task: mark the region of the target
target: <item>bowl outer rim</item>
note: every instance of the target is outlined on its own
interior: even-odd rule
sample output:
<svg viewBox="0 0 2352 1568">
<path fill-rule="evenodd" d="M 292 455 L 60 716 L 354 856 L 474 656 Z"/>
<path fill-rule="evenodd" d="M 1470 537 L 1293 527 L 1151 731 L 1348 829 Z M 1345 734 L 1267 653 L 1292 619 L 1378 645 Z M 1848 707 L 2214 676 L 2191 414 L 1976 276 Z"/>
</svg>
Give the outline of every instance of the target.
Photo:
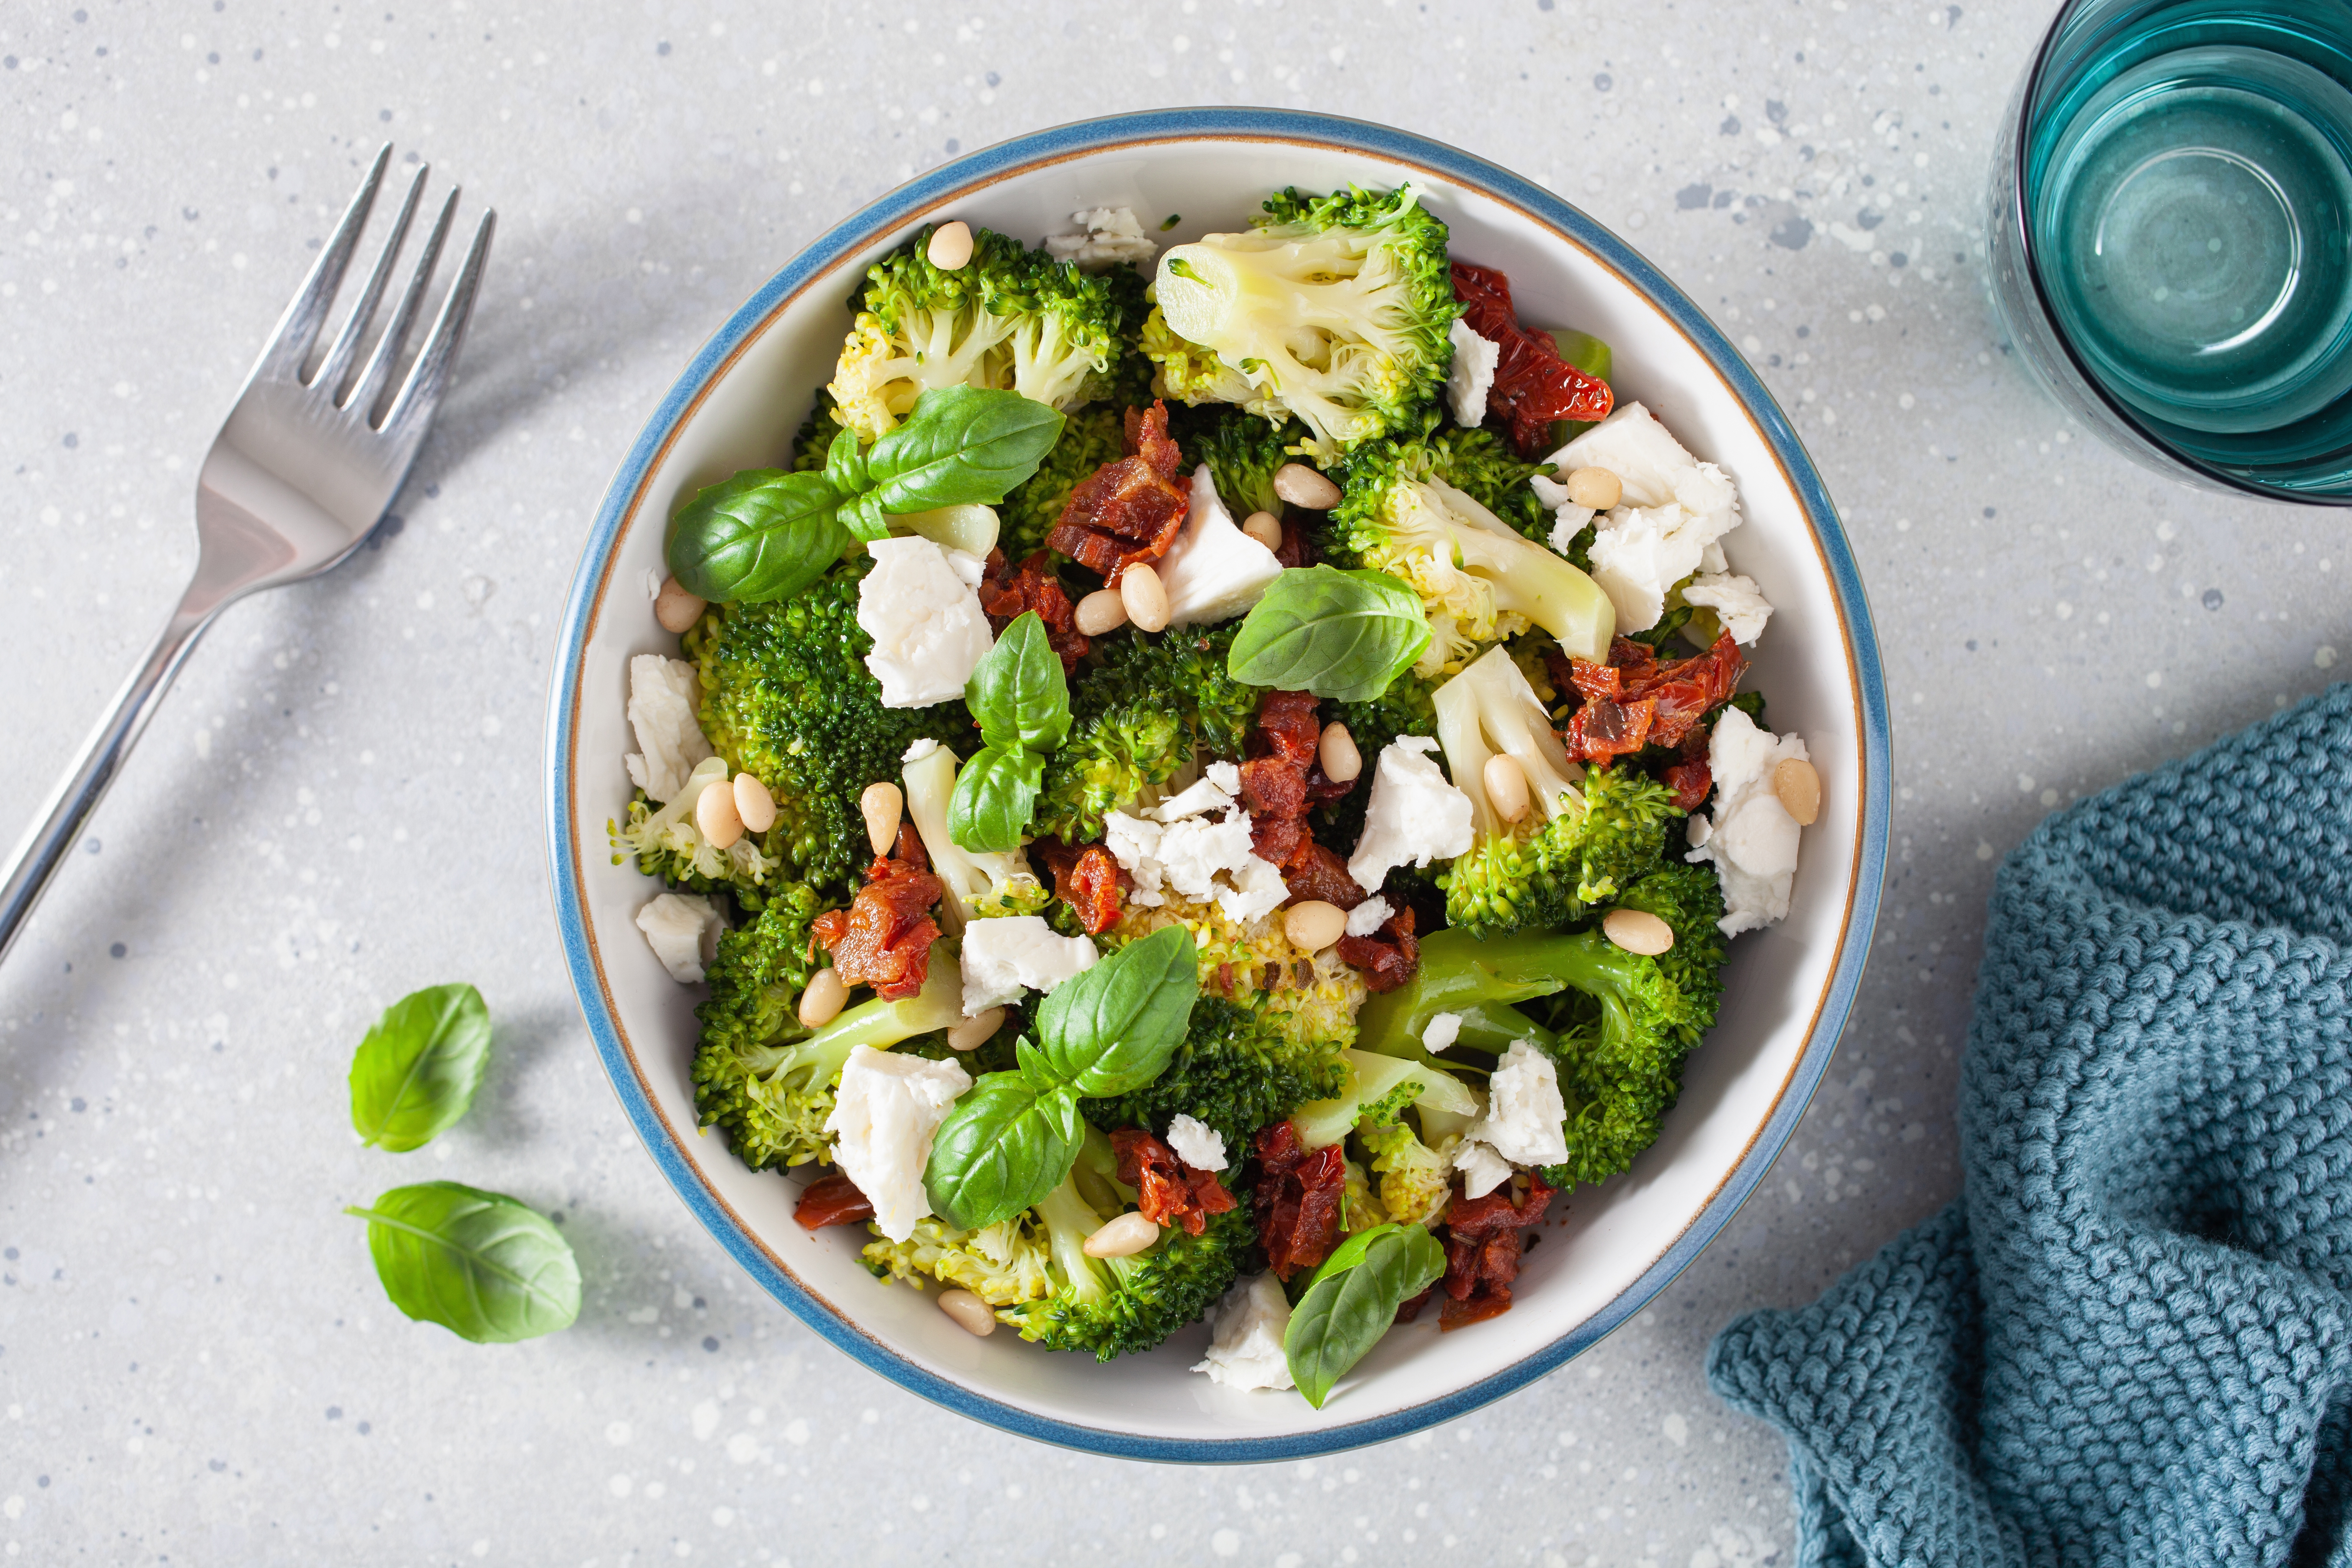
<svg viewBox="0 0 2352 1568">
<path fill-rule="evenodd" d="M 760 288 L 695 354 L 624 457 L 590 529 L 560 626 L 544 733 L 551 888 L 567 967 L 593 1043 L 624 1110 L 662 1173 L 698 1221 L 758 1282 L 819 1336 L 896 1384 L 967 1417 L 1024 1436 L 1083 1451 L 1156 1462 L 1263 1463 L 1315 1457 L 1397 1438 L 1469 1413 L 1543 1377 L 1616 1331 L 1691 1264 L 1760 1184 L 1823 1078 L 1866 965 L 1882 891 L 1889 812 L 1889 717 L 1875 633 L 1860 575 L 1826 488 L 1793 428 L 1758 375 L 1701 310 L 1636 250 L 1579 209 L 1528 179 L 1448 144 L 1389 126 L 1305 111 L 1256 108 L 1154 110 L 1077 121 L 1025 134 L 954 159 L 891 191 L 821 235 Z M 1801 505 L 1841 618 L 1861 745 L 1862 779 L 1853 858 L 1838 952 L 1792 1070 L 1734 1169 L 1663 1254 L 1591 1318 L 1507 1367 L 1463 1388 L 1386 1415 L 1305 1432 L 1216 1439 L 1176 1438 L 1085 1426 L 1017 1407 L 930 1372 L 875 1338 L 783 1267 L 698 1176 L 637 1076 L 585 920 L 570 765 L 583 658 L 622 527 L 685 417 L 777 310 L 880 233 L 972 190 L 1037 166 L 1116 148 L 1196 141 L 1265 141 L 1361 153 L 1420 167 L 1517 209 L 1620 276 L 1679 330 L 1732 389 Z"/>
</svg>

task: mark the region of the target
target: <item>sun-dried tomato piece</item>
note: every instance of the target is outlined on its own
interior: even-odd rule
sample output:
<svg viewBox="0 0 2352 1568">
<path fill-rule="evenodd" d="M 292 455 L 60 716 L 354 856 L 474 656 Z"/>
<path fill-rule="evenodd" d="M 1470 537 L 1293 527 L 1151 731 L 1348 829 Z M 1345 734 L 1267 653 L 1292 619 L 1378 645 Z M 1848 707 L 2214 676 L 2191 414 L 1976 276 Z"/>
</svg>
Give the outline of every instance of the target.
<svg viewBox="0 0 2352 1568">
<path fill-rule="evenodd" d="M 991 551 L 979 593 L 982 609 L 990 618 L 992 632 L 1001 635 L 1011 622 L 1025 612 L 1036 612 L 1045 629 L 1049 646 L 1060 657 L 1067 676 L 1089 649 L 1089 640 L 1075 629 L 1075 607 L 1063 585 L 1051 570 L 1048 552 L 1041 549 L 1025 559 L 1017 570 L 1008 570 L 1002 552 Z"/>
<path fill-rule="evenodd" d="M 1734 638 L 1727 633 L 1721 635 L 1706 653 L 1688 658 L 1658 664 L 1642 694 L 1656 702 L 1656 719 L 1651 737 L 1653 744 L 1681 745 L 1706 715 L 1730 699 L 1748 668 Z"/>
<path fill-rule="evenodd" d="M 1107 585 L 1115 586 L 1129 564 L 1160 559 L 1184 523 L 1190 499 L 1184 488 L 1173 482 L 1181 458 L 1169 432 L 1165 405 L 1156 400 L 1149 410 L 1127 410 L 1125 457 L 1102 466 L 1074 488 L 1057 523 L 1046 537 L 1045 544 L 1104 575 Z"/>
<path fill-rule="evenodd" d="M 1261 704 L 1256 722 L 1269 756 L 1279 758 L 1303 768 L 1315 762 L 1322 728 L 1317 713 L 1318 700 L 1310 692 L 1276 690 L 1267 693 Z"/>
<path fill-rule="evenodd" d="M 1635 702 L 1604 701 L 1585 704 L 1572 717 L 1563 738 L 1570 757 L 1597 763 L 1639 752 L 1649 742 L 1655 716 L 1655 702 L 1644 698 Z"/>
<path fill-rule="evenodd" d="M 1396 910 L 1376 933 L 1369 936 L 1342 935 L 1335 946 L 1339 958 L 1361 973 L 1368 989 L 1376 994 L 1391 991 L 1404 984 L 1417 970 L 1419 962 L 1414 913 L 1409 907 Z"/>
<path fill-rule="evenodd" d="M 1509 422 L 1514 445 L 1528 458 L 1540 456 L 1550 447 L 1550 424 L 1557 420 L 1597 421 L 1606 417 L 1613 406 L 1613 395 L 1607 383 L 1568 365 L 1549 339 L 1521 329 L 1512 306 L 1509 280 L 1502 271 L 1456 261 L 1451 265 L 1454 297 L 1465 306 L 1462 320 L 1478 334 L 1500 345 L 1500 355 L 1488 397 L 1488 410 Z"/>
<path fill-rule="evenodd" d="M 812 1231 L 832 1226 L 861 1222 L 873 1218 L 875 1211 L 869 1200 L 846 1174 L 835 1173 L 813 1181 L 799 1198 L 793 1216 L 802 1226 Z"/>
<path fill-rule="evenodd" d="M 1098 934 L 1118 921 L 1126 889 L 1132 880 L 1102 844 L 1073 847 L 1051 837 L 1032 842 L 1030 851 L 1044 864 L 1054 879 L 1055 894 L 1069 905 L 1089 934 Z"/>
<path fill-rule="evenodd" d="M 1320 1266 L 1339 1238 L 1339 1208 L 1345 1189 L 1345 1160 L 1339 1144 L 1308 1151 L 1300 1143 L 1296 1127 L 1286 1119 L 1257 1132 L 1254 1151 L 1260 1168 L 1253 1196 L 1254 1213 L 1271 1270 L 1286 1281 L 1295 1273 Z"/>
<path fill-rule="evenodd" d="M 1345 862 L 1329 847 L 1310 841 L 1284 866 L 1284 880 L 1293 901 L 1324 900 L 1344 910 L 1352 910 L 1370 897 L 1348 870 Z"/>
<path fill-rule="evenodd" d="M 1311 540 L 1298 517 L 1295 515 L 1286 515 L 1280 520 L 1280 542 L 1275 552 L 1278 563 L 1287 570 L 1309 566 L 1317 563 L 1317 554 Z"/>
<path fill-rule="evenodd" d="M 1298 854 L 1308 839 L 1307 828 L 1300 818 L 1271 816 L 1255 816 L 1251 819 L 1252 839 L 1252 855 L 1278 868 L 1283 867 Z"/>
<path fill-rule="evenodd" d="M 1254 817 L 1264 816 L 1295 817 L 1302 814 L 1306 806 L 1306 773 L 1299 764 L 1278 756 L 1264 756 L 1243 763 L 1239 768 L 1242 803 Z"/>
<path fill-rule="evenodd" d="M 859 889 L 847 910 L 831 910 L 818 917 L 811 928 L 815 938 L 832 955 L 836 971 L 846 984 L 870 984 L 880 999 L 898 1000 L 919 994 L 927 979 L 929 952 L 940 931 L 928 912 L 941 896 L 943 883 L 929 872 L 928 854 L 911 824 L 902 824 L 894 858 L 877 858 L 869 868 L 867 884 Z"/>
<path fill-rule="evenodd" d="M 1511 1286 L 1519 1269 L 1526 1229 L 1540 1222 L 1554 1191 L 1538 1175 L 1528 1174 L 1523 1194 L 1514 1201 L 1507 1186 L 1475 1200 L 1457 1195 L 1447 1209 L 1444 1228 L 1448 1268 L 1440 1286 L 1444 1294 L 1440 1321 L 1441 1331 L 1450 1331 L 1501 1314 L 1511 1306 Z"/>
<path fill-rule="evenodd" d="M 1361 779 L 1341 782 L 1330 779 L 1323 771 L 1318 762 L 1308 769 L 1307 780 L 1307 801 L 1310 807 L 1343 798 L 1354 789 Z"/>
<path fill-rule="evenodd" d="M 1628 754 L 1649 745 L 1681 746 L 1706 717 L 1732 696 L 1748 666 L 1734 639 L 1725 633 L 1706 652 L 1682 659 L 1660 660 L 1649 646 L 1623 637 L 1613 640 L 1607 666 L 1570 660 L 1567 679 L 1584 703 L 1570 719 L 1565 740 L 1571 757 L 1587 762 Z"/>
<path fill-rule="evenodd" d="M 1165 1142 L 1141 1128 L 1114 1130 L 1109 1136 L 1117 1161 L 1118 1181 L 1139 1191 L 1139 1211 L 1155 1225 L 1177 1225 L 1195 1237 L 1204 1232 L 1207 1217 L 1236 1207 L 1236 1200 L 1213 1173 L 1185 1163 Z"/>
<path fill-rule="evenodd" d="M 1662 781 L 1675 792 L 1673 805 L 1685 813 L 1695 811 L 1704 805 L 1712 790 L 1712 776 L 1705 745 L 1703 734 L 1696 732 L 1685 742 L 1681 760 L 1662 770 Z"/>
</svg>

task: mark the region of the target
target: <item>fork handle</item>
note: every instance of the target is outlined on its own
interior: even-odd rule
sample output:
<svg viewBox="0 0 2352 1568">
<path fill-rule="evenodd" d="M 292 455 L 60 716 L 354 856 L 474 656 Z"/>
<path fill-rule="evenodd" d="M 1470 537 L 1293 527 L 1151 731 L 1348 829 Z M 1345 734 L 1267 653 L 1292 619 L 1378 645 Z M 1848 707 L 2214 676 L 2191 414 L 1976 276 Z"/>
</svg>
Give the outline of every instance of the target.
<svg viewBox="0 0 2352 1568">
<path fill-rule="evenodd" d="M 33 909 L 158 707 L 182 662 L 225 601 L 200 583 L 192 585 L 141 664 L 119 692 L 111 708 L 89 735 L 73 766 L 50 795 L 38 819 L 0 869 L 0 962 L 4 962 Z"/>
</svg>

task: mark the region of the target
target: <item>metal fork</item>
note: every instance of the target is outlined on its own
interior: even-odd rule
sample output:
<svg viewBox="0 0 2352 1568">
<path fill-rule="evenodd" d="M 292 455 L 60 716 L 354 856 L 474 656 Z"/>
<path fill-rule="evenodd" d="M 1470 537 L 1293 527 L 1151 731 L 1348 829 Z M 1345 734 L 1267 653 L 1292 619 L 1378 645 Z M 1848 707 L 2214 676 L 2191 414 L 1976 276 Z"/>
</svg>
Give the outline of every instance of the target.
<svg viewBox="0 0 2352 1568">
<path fill-rule="evenodd" d="M 331 569 L 353 552 L 378 522 L 415 460 L 447 383 L 467 326 L 495 225 L 495 213 L 487 210 L 408 374 L 395 391 L 392 379 L 452 224 L 458 190 L 449 191 L 418 256 L 413 275 L 363 365 L 360 353 L 402 243 L 417 209 L 427 169 L 417 168 L 381 252 L 343 325 L 311 375 L 302 374 L 369 215 L 393 150 L 385 144 L 260 355 L 200 470 L 195 510 L 200 552 L 196 572 L 168 623 L 0 873 L 0 960 L 5 955 L 85 821 L 101 799 L 196 639 L 224 606 L 249 593 L 296 582 Z"/>
</svg>

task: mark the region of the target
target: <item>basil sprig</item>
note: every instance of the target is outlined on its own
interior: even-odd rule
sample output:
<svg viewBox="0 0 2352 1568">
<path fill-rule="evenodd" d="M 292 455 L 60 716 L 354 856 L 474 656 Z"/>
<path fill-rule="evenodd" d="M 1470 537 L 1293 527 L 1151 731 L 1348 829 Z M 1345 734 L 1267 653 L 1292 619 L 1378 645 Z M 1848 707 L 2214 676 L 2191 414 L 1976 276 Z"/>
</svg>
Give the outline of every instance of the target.
<svg viewBox="0 0 2352 1568">
<path fill-rule="evenodd" d="M 987 1074 L 954 1105 L 936 1133 L 924 1179 L 931 1207 L 949 1226 L 972 1230 L 1013 1217 L 1043 1199 L 1066 1178 L 1085 1137 L 1078 1100 L 1129 1093 L 1153 1081 L 1165 1070 L 1183 1034 L 1198 989 L 1197 955 L 1189 929 L 1171 924 L 1055 986 L 1035 1016 L 1042 1046 L 1018 1041 L 1015 1069 Z"/>
<path fill-rule="evenodd" d="M 368 1243 L 380 1279 L 394 1306 L 413 1320 L 436 1322 L 475 1342 L 513 1342 L 561 1330 L 575 1321 L 581 1303 L 581 1279 L 571 1246 L 548 1219 L 514 1199 L 450 1182 L 434 1182 L 388 1190 L 371 1207 L 350 1206 L 344 1212 L 369 1221 Z"/>
<path fill-rule="evenodd" d="M 1346 701 L 1375 699 L 1426 650 L 1433 635 L 1417 595 L 1405 584 L 1383 572 L 1318 566 L 1286 569 L 1246 616 L 1229 651 L 1229 673 L 1239 681 Z"/>
<path fill-rule="evenodd" d="M 365 1143 L 395 1152 L 421 1147 L 464 1117 L 483 1079 L 490 1051 L 491 1026 L 484 1000 L 472 984 L 454 984 L 422 989 L 393 1004 L 368 1031 L 355 1053 L 349 1073 L 352 1121 Z"/>
<path fill-rule="evenodd" d="M 969 678 L 965 698 L 985 743 L 959 771 L 948 810 L 949 837 L 961 847 L 980 852 L 1009 852 L 1019 847 L 1022 830 L 1033 820 L 1035 797 L 1041 785 L 1045 753 L 1061 745 L 1072 723 L 1066 673 L 1038 614 L 1029 610 L 1012 621 Z"/>
<path fill-rule="evenodd" d="M 1312 1406 L 1320 1409 L 1333 1386 L 1390 1330 L 1402 1305 L 1442 1278 L 1447 1266 L 1444 1247 L 1420 1224 L 1389 1223 L 1350 1236 L 1318 1268 L 1292 1314 L 1283 1344 L 1293 1382 Z"/>
<path fill-rule="evenodd" d="M 698 491 L 674 517 L 666 550 L 671 573 L 687 591 L 711 602 L 773 600 L 800 591 L 841 558 L 854 538 L 870 542 L 888 536 L 887 516 L 966 503 L 995 504 L 1033 473 L 1059 437 L 1066 419 L 1058 411 L 1013 392 L 961 386 L 924 391 L 908 418 L 861 455 L 853 432 L 837 435 L 822 470 L 749 469 Z"/>
</svg>

